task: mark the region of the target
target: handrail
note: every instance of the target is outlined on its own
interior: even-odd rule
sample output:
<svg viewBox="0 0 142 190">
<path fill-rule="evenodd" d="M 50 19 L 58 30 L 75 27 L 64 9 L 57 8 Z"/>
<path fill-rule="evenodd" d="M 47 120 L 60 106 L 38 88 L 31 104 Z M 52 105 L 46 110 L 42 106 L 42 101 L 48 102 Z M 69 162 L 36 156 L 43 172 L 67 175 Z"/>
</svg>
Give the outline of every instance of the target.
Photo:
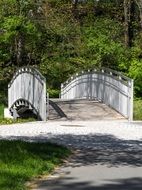
<svg viewBox="0 0 142 190">
<path fill-rule="evenodd" d="M 100 68 L 97 68 L 84 71 L 82 71 L 78 73 L 75 74 L 68 79 L 68 80 L 61 84 L 62 87 L 66 87 L 71 81 L 79 77 L 80 76 L 91 73 L 98 73 L 98 71 L 100 75 L 101 73 L 104 74 L 104 73 L 110 76 L 111 77 L 115 78 L 115 79 L 120 81 L 125 84 L 129 85 L 129 82 L 131 82 L 131 78 L 128 77 L 123 75 L 123 74 L 119 72 L 109 68 L 105 68 L 104 67 Z"/>
<path fill-rule="evenodd" d="M 39 76 L 39 79 L 42 81 L 46 81 L 45 77 L 40 73 L 37 69 L 30 66 L 22 66 L 24 67 L 19 67 L 21 68 L 17 69 L 12 78 L 8 85 L 8 88 L 10 88 L 10 87 L 18 75 L 22 73 L 30 73 L 36 75 L 34 76 Z"/>
</svg>

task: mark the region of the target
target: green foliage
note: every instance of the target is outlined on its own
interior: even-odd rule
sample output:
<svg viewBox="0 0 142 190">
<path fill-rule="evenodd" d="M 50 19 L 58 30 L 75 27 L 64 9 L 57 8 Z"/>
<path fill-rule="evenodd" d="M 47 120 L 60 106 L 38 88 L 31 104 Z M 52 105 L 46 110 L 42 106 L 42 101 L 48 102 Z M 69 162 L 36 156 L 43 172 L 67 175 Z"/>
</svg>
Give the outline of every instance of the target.
<svg viewBox="0 0 142 190">
<path fill-rule="evenodd" d="M 0 106 L 0 119 L 3 119 L 4 115 L 4 105 L 2 103 Z"/>
<path fill-rule="evenodd" d="M 59 98 L 60 92 L 60 90 L 54 89 L 49 89 L 47 90 L 49 94 L 50 99 L 51 98 Z"/>
<path fill-rule="evenodd" d="M 131 65 L 129 69 L 129 76 L 134 79 L 134 84 L 136 96 L 142 96 L 142 60 L 138 60 L 134 59 L 131 61 Z"/>
<path fill-rule="evenodd" d="M 9 60 L 10 59 L 14 59 L 16 55 L 14 54 L 18 53 L 17 47 L 18 45 L 18 41 L 20 37 L 21 36 L 23 40 L 23 48 L 22 50 L 24 54 L 33 53 L 34 50 L 35 52 L 36 45 L 35 43 L 39 40 L 40 36 L 40 33 L 38 33 L 38 29 L 36 27 L 34 23 L 22 16 L 17 16 L 13 15 L 15 16 L 11 16 L 4 18 L 3 22 L 1 25 L 4 31 L 5 32 L 1 35 L 0 39 L 5 47 L 5 48 L 1 50 L 3 57 L 1 57 L 1 60 L 5 62 Z M 7 50 L 6 48 L 7 47 Z"/>
<path fill-rule="evenodd" d="M 18 65 L 19 67 L 23 65 L 32 64 L 32 65 L 38 62 L 38 59 L 39 55 L 37 49 L 38 49 L 37 45 L 41 46 L 40 41 L 41 33 L 39 29 L 38 24 L 33 18 L 30 14 L 30 10 L 34 15 L 35 13 L 35 6 L 34 1 L 30 1 L 28 0 L 24 1 L 22 0 L 18 1 L 14 0 L 8 0 L 4 1 L 0 1 L 0 8 L 1 12 L 0 17 L 1 17 L 0 26 L 2 33 L 1 31 L 0 40 L 1 44 L 0 49 L 0 75 L 3 76 L 6 72 L 2 70 L 8 68 L 9 72 L 10 73 L 14 72 L 13 71 L 12 67 L 14 67 Z M 10 10 L 8 6 L 12 6 Z M 10 77 L 11 76 L 8 76 L 8 81 Z"/>
<path fill-rule="evenodd" d="M 138 99 L 138 98 L 134 100 L 134 120 L 142 120 L 142 99 Z"/>
<path fill-rule="evenodd" d="M 20 190 L 29 189 L 25 186 L 25 182 L 29 180 L 34 177 L 37 177 L 42 174 L 49 174 L 55 167 L 56 166 L 62 163 L 62 160 L 70 154 L 70 151 L 64 147 L 53 144 L 47 143 L 33 143 L 18 141 L 6 141 L 2 140 L 4 141 L 0 141 L 0 184 L 1 190 Z"/>
<path fill-rule="evenodd" d="M 8 72 L 4 75 L 1 75 L 1 72 L 0 75 L 0 80 L 1 78 L 0 83 L 0 105 L 8 106 L 7 105 L 7 92 L 8 94 L 7 90 L 8 86 L 7 88 L 8 84 L 7 86 L 7 79 L 6 81 L 8 74 L 9 76 L 9 72 L 7 71 Z M 4 74 L 4 72 L 2 73 Z M 5 72 L 5 69 L 4 70 Z"/>
<path fill-rule="evenodd" d="M 142 95 L 142 33 L 139 33 L 136 37 L 133 44 L 133 47 L 131 47 L 131 55 L 130 64 L 128 72 L 129 72 L 129 76 L 134 79 L 135 96 L 137 97 L 141 97 Z"/>
<path fill-rule="evenodd" d="M 81 33 L 79 23 L 73 21 L 72 15 L 68 12 L 60 11 L 61 8 L 58 7 L 58 11 L 55 6 L 52 8 L 47 5 L 49 14 L 45 15 L 46 21 L 44 26 L 45 28 L 44 39 L 45 37 L 46 42 L 44 45 L 43 55 L 42 56 L 39 67 L 41 71 L 46 77 L 50 88 L 60 88 L 60 84 L 66 80 L 71 74 L 73 74 L 78 67 L 80 68 L 80 62 L 74 61 L 78 59 L 80 59 L 82 51 L 81 50 L 81 46 L 82 46 L 80 37 Z"/>
<path fill-rule="evenodd" d="M 80 71 L 80 70 L 92 68 L 98 66 L 108 67 L 122 71 L 127 75 L 135 79 L 135 90 L 137 96 L 141 96 L 142 89 L 141 80 L 142 82 L 141 69 L 142 49 L 141 45 L 142 41 L 138 6 L 136 4 L 133 16 L 131 29 L 132 43 L 132 47 L 126 47 L 124 41 L 124 33 L 125 29 L 124 18 L 124 7 L 123 0 L 119 2 L 115 0 L 109 1 L 104 0 L 96 1 L 78 1 L 75 8 L 72 1 L 68 0 L 50 0 L 46 1 L 24 0 L 6 0 L 4 1 L 0 0 L 0 80 L 4 80 L 4 83 L 7 85 L 14 71 L 19 67 L 25 65 L 33 65 L 40 69 L 47 79 L 48 87 L 50 89 L 60 89 L 61 83 L 65 81 L 73 74 Z M 7 94 L 1 90 L 0 97 L 2 101 Z M 53 90 L 52 91 L 55 97 Z"/>
<path fill-rule="evenodd" d="M 121 27 L 119 23 L 118 23 L 114 20 L 107 18 L 98 18 L 92 26 L 85 28 L 84 33 L 86 44 L 87 45 L 86 50 L 87 55 L 89 59 L 88 61 L 91 67 L 97 66 L 101 67 L 102 66 L 116 69 L 126 64 L 127 60 L 127 58 L 125 54 L 125 49 L 120 39 L 121 35 Z"/>
</svg>

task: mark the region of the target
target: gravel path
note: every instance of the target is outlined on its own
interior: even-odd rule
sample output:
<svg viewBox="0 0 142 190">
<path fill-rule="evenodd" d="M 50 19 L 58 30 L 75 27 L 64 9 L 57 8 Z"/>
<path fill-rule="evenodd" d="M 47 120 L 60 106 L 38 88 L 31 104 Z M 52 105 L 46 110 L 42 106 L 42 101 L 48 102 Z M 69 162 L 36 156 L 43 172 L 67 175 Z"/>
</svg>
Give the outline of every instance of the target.
<svg viewBox="0 0 142 190">
<path fill-rule="evenodd" d="M 84 135 L 88 136 L 89 135 L 111 135 L 117 138 L 127 140 L 142 140 L 142 122 L 132 122 L 130 123 L 126 121 L 64 121 L 54 122 L 50 121 L 48 122 L 35 122 L 20 124 L 6 125 L 0 126 L 0 138 L 20 138 L 22 139 L 29 138 L 37 140 L 47 140 L 51 139 L 55 136 L 68 135 L 73 135 L 77 136 Z M 65 143 L 67 146 L 66 141 Z"/>
</svg>

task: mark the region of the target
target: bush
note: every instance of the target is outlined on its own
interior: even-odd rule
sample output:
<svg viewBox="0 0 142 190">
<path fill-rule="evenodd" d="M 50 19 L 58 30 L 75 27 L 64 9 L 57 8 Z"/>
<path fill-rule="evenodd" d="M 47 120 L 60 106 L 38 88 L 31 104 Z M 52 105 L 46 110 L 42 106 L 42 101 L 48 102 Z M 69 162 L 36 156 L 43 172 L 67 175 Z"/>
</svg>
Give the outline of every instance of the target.
<svg viewBox="0 0 142 190">
<path fill-rule="evenodd" d="M 59 98 L 60 90 L 56 89 L 48 89 L 49 97 L 52 98 Z"/>
<path fill-rule="evenodd" d="M 4 105 L 2 103 L 0 106 L 0 121 L 4 116 Z"/>
<path fill-rule="evenodd" d="M 134 59 L 133 61 L 132 59 L 131 65 L 129 71 L 129 76 L 134 79 L 134 84 L 135 96 L 137 97 L 141 97 L 142 95 L 142 60 L 138 60 Z"/>
<path fill-rule="evenodd" d="M 142 120 L 142 99 L 138 99 L 138 98 L 134 100 L 134 120 Z"/>
</svg>

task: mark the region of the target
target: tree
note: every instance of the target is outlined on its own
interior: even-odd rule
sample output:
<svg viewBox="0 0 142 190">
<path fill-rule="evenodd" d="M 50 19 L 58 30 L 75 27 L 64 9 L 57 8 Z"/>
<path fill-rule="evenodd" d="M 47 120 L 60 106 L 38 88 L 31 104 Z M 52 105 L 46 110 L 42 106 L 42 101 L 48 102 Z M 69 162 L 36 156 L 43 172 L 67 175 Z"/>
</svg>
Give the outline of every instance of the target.
<svg viewBox="0 0 142 190">
<path fill-rule="evenodd" d="M 15 66 L 20 66 L 24 64 L 29 64 L 31 59 L 35 59 L 37 51 L 36 53 L 36 47 L 37 49 L 36 42 L 40 45 L 39 43 L 41 34 L 37 22 L 35 22 L 36 18 L 36 16 L 35 5 L 32 6 L 31 2 L 27 0 L 28 1 L 21 1 L 12 0 L 8 0 L 0 2 L 1 8 L 0 7 L 1 13 L 1 20 L 0 24 L 3 31 L 4 31 L 1 36 L 1 41 L 3 45 L 4 46 L 5 46 L 4 50 L 0 50 L 2 51 L 6 51 L 8 56 L 4 56 L 5 58 L 3 61 L 10 64 L 11 63 L 17 65 Z M 32 11 L 34 15 L 35 13 L 34 19 L 29 13 Z M 9 9 L 9 2 L 11 6 L 11 9 Z M 5 54 L 4 52 L 3 55 Z"/>
<path fill-rule="evenodd" d="M 139 16 L 140 14 L 139 18 L 140 16 L 140 21 L 141 31 L 142 29 L 142 0 L 135 0 L 136 3 L 139 9 Z"/>
<path fill-rule="evenodd" d="M 77 12 L 78 14 L 77 8 L 79 1 L 80 0 L 73 0 L 72 11 L 75 18 L 77 17 Z"/>
<path fill-rule="evenodd" d="M 124 31 L 125 41 L 125 45 L 126 47 L 130 47 L 132 45 L 133 33 L 133 27 L 132 23 L 134 15 L 134 1 L 132 0 L 124 0 Z"/>
</svg>

